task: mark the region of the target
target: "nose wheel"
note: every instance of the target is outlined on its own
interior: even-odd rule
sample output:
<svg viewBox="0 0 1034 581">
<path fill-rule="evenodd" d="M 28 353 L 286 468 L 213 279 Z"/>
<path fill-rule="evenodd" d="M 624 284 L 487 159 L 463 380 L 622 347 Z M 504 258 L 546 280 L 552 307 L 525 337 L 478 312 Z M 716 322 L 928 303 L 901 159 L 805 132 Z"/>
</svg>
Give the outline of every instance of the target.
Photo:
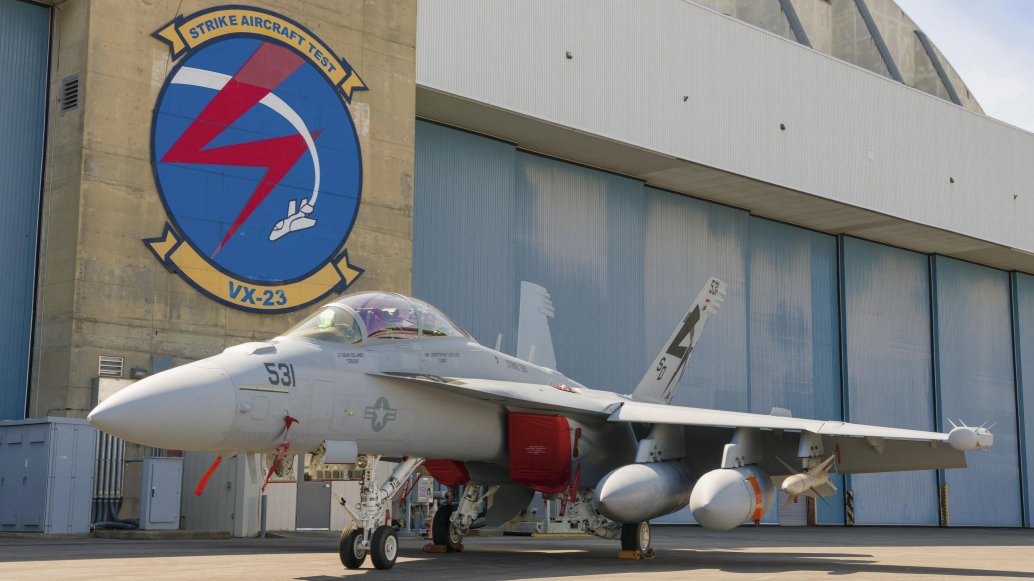
<svg viewBox="0 0 1034 581">
<path fill-rule="evenodd" d="M 363 529 L 353 528 L 354 529 L 344 531 L 339 541 L 339 554 L 342 564 L 349 569 L 357 569 L 361 567 L 365 560 L 367 555 L 367 551 L 363 546 Z"/>
<path fill-rule="evenodd" d="M 395 563 L 398 552 L 398 538 L 396 530 L 392 527 L 387 525 L 382 525 L 375 530 L 371 540 L 370 547 L 371 558 L 374 565 L 377 569 L 390 569 Z"/>
</svg>

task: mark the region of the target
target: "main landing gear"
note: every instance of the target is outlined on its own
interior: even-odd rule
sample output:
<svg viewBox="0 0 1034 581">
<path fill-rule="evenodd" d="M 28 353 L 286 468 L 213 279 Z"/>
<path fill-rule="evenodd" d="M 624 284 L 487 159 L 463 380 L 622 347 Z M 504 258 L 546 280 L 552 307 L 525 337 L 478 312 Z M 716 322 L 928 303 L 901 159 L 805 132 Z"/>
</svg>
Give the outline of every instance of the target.
<svg viewBox="0 0 1034 581">
<path fill-rule="evenodd" d="M 434 516 L 432 523 L 432 544 L 441 547 L 445 547 L 446 552 L 458 552 L 462 550 L 462 536 L 451 521 L 452 517 L 456 509 L 456 505 L 445 505 L 440 507 Z"/>
<path fill-rule="evenodd" d="M 368 553 L 376 569 L 389 569 L 394 565 L 398 555 L 398 536 L 395 528 L 384 524 L 386 511 L 392 499 L 423 462 L 423 458 L 409 458 L 400 463 L 382 486 L 377 487 L 376 466 L 380 457 L 375 455 L 360 455 L 355 466 L 363 471 L 359 504 L 353 509 L 342 500 L 341 504 L 354 522 L 344 530 L 339 542 L 339 552 L 342 564 L 347 568 L 354 569 L 361 567 Z"/>
<path fill-rule="evenodd" d="M 622 557 L 635 558 L 648 558 L 653 556 L 653 551 L 651 547 L 651 531 L 649 522 L 642 522 L 638 523 L 621 525 L 621 539 Z M 628 553 L 636 553 L 633 555 L 625 555 Z"/>
<path fill-rule="evenodd" d="M 470 483 L 464 486 L 464 493 L 458 505 L 446 505 L 439 508 L 432 522 L 432 545 L 437 551 L 454 552 L 462 551 L 462 538 L 468 533 L 473 522 L 484 509 L 486 504 L 499 489 L 499 485 L 487 486 L 474 483 Z"/>
</svg>

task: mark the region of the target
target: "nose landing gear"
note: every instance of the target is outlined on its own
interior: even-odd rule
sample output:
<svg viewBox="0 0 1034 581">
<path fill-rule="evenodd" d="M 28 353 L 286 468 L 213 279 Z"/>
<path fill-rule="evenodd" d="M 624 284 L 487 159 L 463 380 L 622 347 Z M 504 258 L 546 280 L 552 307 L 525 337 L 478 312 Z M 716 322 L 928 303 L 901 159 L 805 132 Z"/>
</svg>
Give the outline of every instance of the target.
<svg viewBox="0 0 1034 581">
<path fill-rule="evenodd" d="M 339 545 L 339 552 L 342 563 L 347 569 L 356 569 L 362 566 L 368 552 L 376 569 L 390 569 L 395 564 L 398 553 L 398 537 L 395 528 L 384 524 L 387 506 L 425 459 L 420 458 L 409 458 L 400 463 L 383 485 L 377 487 L 376 466 L 380 457 L 375 455 L 360 455 L 355 466 L 364 472 L 360 487 L 360 502 L 354 509 L 341 500 L 341 505 L 353 520 L 353 524 L 343 532 Z"/>
</svg>

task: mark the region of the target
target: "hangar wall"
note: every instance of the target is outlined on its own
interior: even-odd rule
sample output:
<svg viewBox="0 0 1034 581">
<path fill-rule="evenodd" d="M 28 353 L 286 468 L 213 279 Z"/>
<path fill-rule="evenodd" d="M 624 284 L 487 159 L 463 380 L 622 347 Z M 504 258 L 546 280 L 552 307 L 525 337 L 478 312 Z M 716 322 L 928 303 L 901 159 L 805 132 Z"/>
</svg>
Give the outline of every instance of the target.
<svg viewBox="0 0 1034 581">
<path fill-rule="evenodd" d="M 755 217 L 744 211 L 648 187 L 635 180 L 522 151 L 511 144 L 422 121 L 417 123 L 413 290 L 415 295 L 443 308 L 484 343 L 492 346 L 501 332 L 503 350 L 513 352 L 521 279 L 546 286 L 558 311 L 552 327 L 561 370 L 588 386 L 629 393 L 708 275 L 719 276 L 730 285 L 721 313 L 710 323 L 673 400 L 677 404 L 766 413 L 773 407 L 789 408 L 794 415 L 928 430 L 942 429 L 936 414 L 974 421 L 997 421 L 995 446 L 987 453 L 970 455 L 971 470 L 854 476 L 837 486 L 854 491 L 856 524 L 938 524 L 938 483 L 948 483 L 951 524 L 1013 526 L 1021 524 L 1020 468 L 1011 342 L 1012 314 L 1008 273 L 955 260 L 927 256 L 848 237 L 836 237 Z M 817 508 L 820 524 L 845 523 L 842 496 Z M 1019 319 L 1019 328 L 1028 335 L 1034 326 L 1028 313 Z M 1023 277 L 1018 292 L 1034 292 L 1034 277 Z M 688 511 L 657 520 L 661 522 L 687 522 Z M 1024 343 L 1020 357 L 1031 358 Z"/>
<path fill-rule="evenodd" d="M 998 270 L 937 256 L 932 261 L 936 385 L 939 428 L 950 429 L 946 419 L 994 423 L 994 452 L 970 455 L 967 459 L 970 469 L 962 471 L 943 471 L 942 480 L 948 487 L 951 522 L 962 525 L 988 524 L 1018 526 L 1022 524 L 1018 434 L 1009 274 Z"/>
<path fill-rule="evenodd" d="M 920 430 L 935 430 L 932 335 L 931 324 L 929 261 L 924 255 L 845 236 L 841 244 L 845 362 L 844 380 L 846 419 L 854 423 L 887 425 Z M 855 521 L 859 524 L 938 524 L 937 475 L 935 471 L 850 475 L 850 487 L 853 491 Z"/>
<path fill-rule="evenodd" d="M 747 411 L 768 414 L 774 406 L 789 409 L 795 417 L 843 420 L 842 394 L 839 388 L 841 377 L 840 315 L 838 300 L 838 262 L 836 237 L 751 216 L 749 220 L 749 381 L 751 401 Z M 834 474 L 832 481 L 837 488 L 837 495 L 818 505 L 818 522 L 825 524 L 844 523 L 843 477 Z"/>
<path fill-rule="evenodd" d="M 4 297 L 0 310 L 0 368 L 4 369 L 4 380 L 0 385 L 0 419 L 23 419 L 25 415 L 34 299 L 40 200 L 46 112 L 49 47 L 50 43 L 50 9 L 18 0 L 1 0 L 0 5 L 0 129 L 0 190 L 3 196 L 3 211 L 0 215 L 0 270 L 4 275 L 0 281 L 0 296 Z"/>
<path fill-rule="evenodd" d="M 1034 276 L 1020 273 L 1012 273 L 1014 305 L 1014 323 L 1015 355 L 1017 366 L 1017 394 L 1020 413 L 1020 427 L 1019 431 L 1023 472 L 1021 476 L 1025 502 L 1024 521 L 1025 526 L 1034 526 L 1034 466 Z"/>
<path fill-rule="evenodd" d="M 1034 156 L 1034 138 L 1031 134 L 688 1 L 626 2 L 622 0 L 554 2 L 537 0 L 517 4 L 501 0 L 423 0 L 419 6 L 418 89 L 507 112 L 509 119 L 484 132 L 507 138 L 516 133 L 522 118 L 566 130 L 565 135 L 596 136 L 600 139 L 563 157 L 608 168 L 618 167 L 601 161 L 611 144 L 627 144 L 626 159 L 611 160 L 652 183 L 676 183 L 689 169 L 680 162 L 697 164 L 835 202 L 999 245 L 1007 255 L 1013 248 L 1034 253 L 1034 231 L 1023 222 L 1033 208 L 1028 186 L 1034 179 L 1034 167 L 1024 161 Z M 839 224 L 835 228 L 869 238 L 894 238 L 901 233 L 885 225 Z M 746 191 L 712 189 L 714 199 L 748 198 Z M 481 109 L 457 125 L 475 127 L 488 113 Z M 979 243 L 953 249 L 967 259 L 976 255 Z M 897 237 L 919 247 L 932 242 L 919 235 Z M 801 215 L 822 206 L 814 201 L 795 208 Z M 782 208 L 763 207 L 772 216 Z"/>
</svg>

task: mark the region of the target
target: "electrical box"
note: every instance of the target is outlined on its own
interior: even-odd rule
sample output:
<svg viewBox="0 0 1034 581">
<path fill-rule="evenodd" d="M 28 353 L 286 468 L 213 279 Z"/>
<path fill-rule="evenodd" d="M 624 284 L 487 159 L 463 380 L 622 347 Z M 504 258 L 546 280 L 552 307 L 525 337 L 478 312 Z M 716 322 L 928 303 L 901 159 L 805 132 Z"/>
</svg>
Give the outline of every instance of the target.
<svg viewBox="0 0 1034 581">
<path fill-rule="evenodd" d="M 13 421 L 0 421 L 0 532 L 76 533 L 89 531 L 92 499 L 96 442 L 96 430 L 83 419 L 49 417 L 48 418 Z"/>
<path fill-rule="evenodd" d="M 143 461 L 143 468 L 141 480 L 141 505 L 140 528 L 148 530 L 166 530 L 179 528 L 183 465 L 183 458 L 146 457 Z"/>
</svg>

